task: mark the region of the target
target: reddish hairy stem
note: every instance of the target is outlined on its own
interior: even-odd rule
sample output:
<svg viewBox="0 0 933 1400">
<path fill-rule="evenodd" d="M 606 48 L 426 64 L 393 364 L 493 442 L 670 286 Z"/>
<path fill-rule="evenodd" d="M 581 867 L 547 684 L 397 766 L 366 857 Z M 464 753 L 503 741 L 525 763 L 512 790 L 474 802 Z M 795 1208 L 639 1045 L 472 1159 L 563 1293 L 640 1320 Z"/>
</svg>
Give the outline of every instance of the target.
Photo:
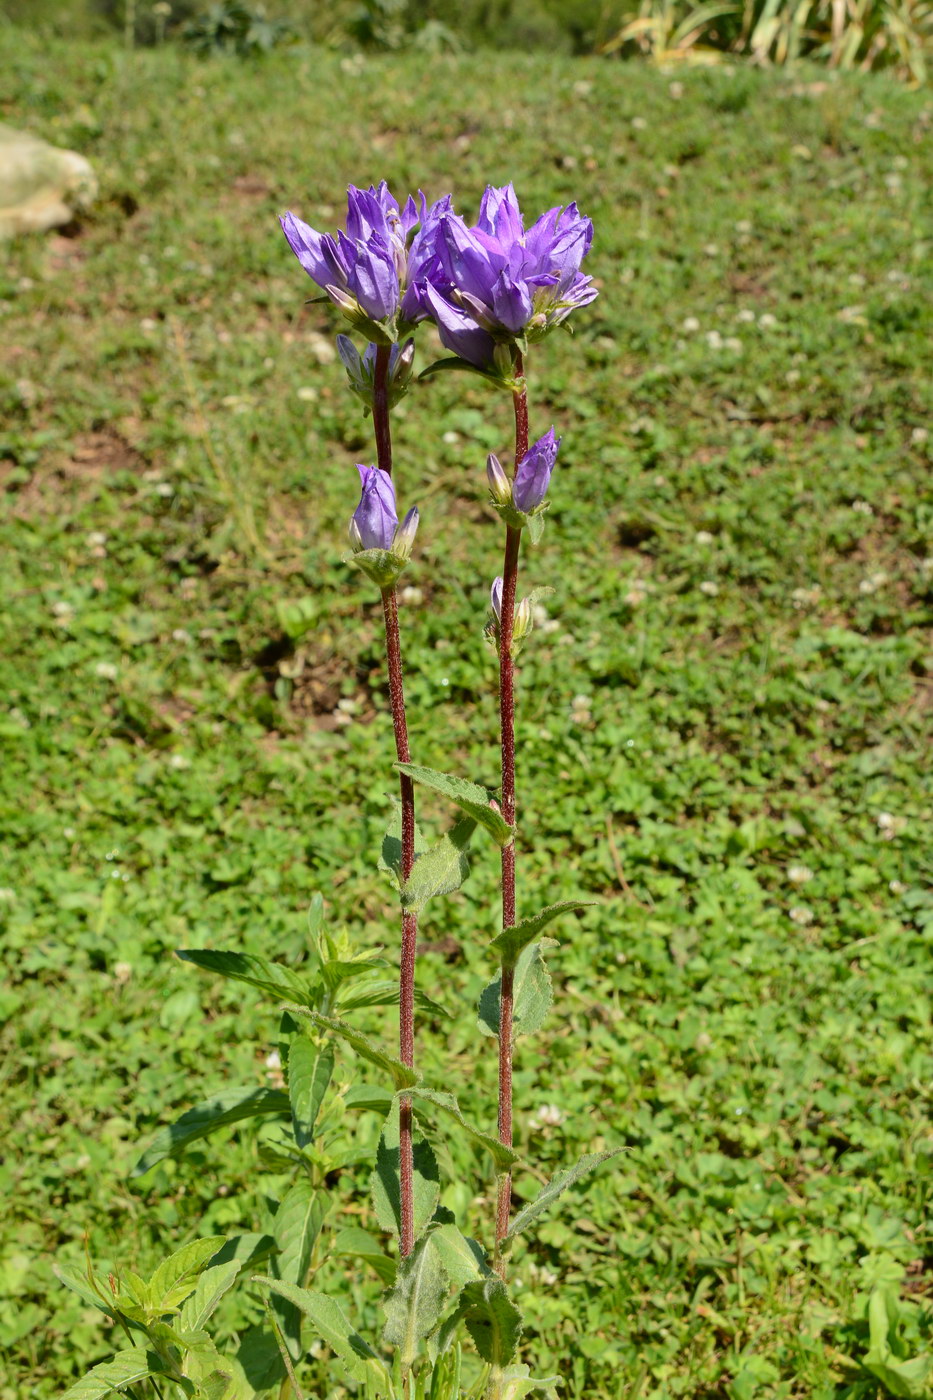
<svg viewBox="0 0 933 1400">
<path fill-rule="evenodd" d="M 392 587 L 382 591 L 390 697 L 397 758 L 400 763 L 410 762 L 396 590 Z M 409 911 L 402 911 L 399 999 L 399 1048 L 401 1061 L 410 1068 L 414 1062 L 414 994 L 417 916 Z M 412 1108 L 410 1099 L 401 1099 L 399 1111 L 400 1166 L 400 1252 L 403 1258 L 411 1253 L 414 1244 Z M 377 345 L 374 378 L 373 414 L 378 466 L 391 476 L 392 456 L 388 400 L 388 373 L 391 347 Z M 409 878 L 414 862 L 415 826 L 414 789 L 412 779 L 401 773 L 399 777 L 402 821 L 400 874 L 403 882 Z"/>
<path fill-rule="evenodd" d="M 517 585 L 521 531 L 507 526 L 499 634 L 500 676 L 499 688 L 502 774 L 501 802 L 503 818 L 514 826 L 516 813 L 515 789 L 514 690 L 514 662 L 511 654 Z M 501 1143 L 512 1147 L 512 1076 L 514 969 L 502 964 L 500 987 L 498 1135 Z M 502 892 L 502 928 L 514 925 L 516 920 L 515 867 L 514 841 L 501 852 Z M 527 397 L 524 387 L 513 396 L 515 423 L 515 465 L 528 451 L 528 418 Z M 511 1201 L 511 1172 L 505 1172 L 499 1178 L 496 1225 L 497 1259 L 501 1242 L 508 1230 Z M 522 376 L 522 356 L 516 353 L 515 367 L 516 379 Z M 504 1274 L 504 1263 L 498 1261 L 499 1271 Z"/>
</svg>

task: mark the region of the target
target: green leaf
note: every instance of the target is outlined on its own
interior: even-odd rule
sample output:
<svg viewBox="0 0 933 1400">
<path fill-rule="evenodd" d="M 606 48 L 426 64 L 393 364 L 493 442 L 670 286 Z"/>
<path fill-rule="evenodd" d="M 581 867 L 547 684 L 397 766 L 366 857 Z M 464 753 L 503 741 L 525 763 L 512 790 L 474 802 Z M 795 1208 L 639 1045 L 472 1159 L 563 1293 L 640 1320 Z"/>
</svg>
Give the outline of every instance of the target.
<svg viewBox="0 0 933 1400">
<path fill-rule="evenodd" d="M 450 1340 L 459 1321 L 463 1321 L 482 1359 L 492 1366 L 505 1367 L 513 1358 L 522 1329 L 522 1315 L 508 1297 L 504 1283 L 494 1276 L 483 1280 L 467 1284 L 462 1291 L 456 1312 L 444 1325 L 444 1331 L 450 1330 Z"/>
<path fill-rule="evenodd" d="M 180 1327 L 186 1331 L 199 1331 L 213 1313 L 226 1292 L 233 1286 L 241 1269 L 240 1261 L 233 1259 L 206 1269 L 197 1280 L 196 1288 L 183 1305 L 179 1319 Z"/>
<path fill-rule="evenodd" d="M 274 1219 L 274 1232 L 280 1251 L 272 1267 L 275 1276 L 285 1282 L 303 1286 L 310 1266 L 313 1248 L 321 1229 L 326 1211 L 326 1197 L 314 1187 L 308 1179 L 302 1177 L 293 1184 L 280 1203 Z M 275 1298 L 273 1305 L 289 1352 L 295 1360 L 301 1356 L 300 1313 L 290 1301 Z"/>
<path fill-rule="evenodd" d="M 382 1087 L 365 1083 L 359 1083 L 348 1087 L 343 1096 L 345 1107 L 378 1112 L 385 1118 L 391 1108 L 394 1096 L 391 1092 Z"/>
<path fill-rule="evenodd" d="M 522 1208 L 514 1217 L 504 1240 L 509 1242 L 548 1209 L 555 1200 L 567 1189 L 583 1178 L 603 1163 L 619 1155 L 626 1149 L 619 1148 L 607 1151 L 585 1155 L 573 1166 L 557 1173 L 542 1187 L 537 1197 Z"/>
<path fill-rule="evenodd" d="M 531 545 L 537 544 L 543 534 L 545 526 L 545 512 L 541 511 L 529 515 L 527 519 L 527 529 Z"/>
<path fill-rule="evenodd" d="M 174 1253 L 157 1267 L 148 1284 L 156 1309 L 163 1312 L 179 1305 L 196 1287 L 196 1276 L 225 1243 L 223 1236 L 193 1240 Z"/>
<path fill-rule="evenodd" d="M 324 1295 L 272 1278 L 257 1276 L 256 1281 L 291 1302 L 307 1316 L 320 1336 L 331 1348 L 342 1364 L 349 1378 L 360 1383 L 370 1385 L 377 1396 L 391 1395 L 391 1383 L 387 1369 L 375 1352 L 351 1326 L 338 1304 Z"/>
<path fill-rule="evenodd" d="M 315 995 L 307 980 L 286 966 L 254 954 L 243 954 L 220 950 L 179 950 L 176 955 L 183 961 L 189 962 L 203 969 L 253 986 L 278 1001 L 286 999 L 309 1005 L 315 1004 Z"/>
<path fill-rule="evenodd" d="M 456 1288 L 461 1288 L 466 1284 L 488 1276 L 490 1271 L 484 1251 L 477 1241 L 464 1235 L 454 1223 L 446 1223 L 433 1228 L 427 1235 L 432 1247 L 438 1254 L 452 1285 Z"/>
<path fill-rule="evenodd" d="M 536 1378 L 531 1376 L 527 1364 L 518 1364 L 494 1371 L 490 1377 L 486 1400 L 521 1400 L 528 1395 L 537 1392 L 542 1392 L 549 1397 L 554 1397 L 556 1387 L 562 1383 L 558 1375 Z"/>
<path fill-rule="evenodd" d="M 399 1126 L 398 1112 L 392 1111 L 387 1119 L 377 1145 L 376 1158 L 370 1180 L 375 1211 L 380 1228 L 400 1234 L 401 1212 Z M 413 1226 L 415 1236 L 419 1236 L 432 1219 L 440 1194 L 438 1165 L 433 1150 L 427 1140 L 417 1135 L 413 1135 Z"/>
<path fill-rule="evenodd" d="M 471 1140 L 491 1154 L 497 1171 L 507 1170 L 519 1160 L 519 1154 L 503 1144 L 494 1137 L 476 1128 L 465 1119 L 455 1096 L 444 1091 L 439 1091 L 419 1086 L 412 1092 L 412 1097 L 418 1101 L 427 1103 L 454 1119 Z"/>
<path fill-rule="evenodd" d="M 394 767 L 415 781 L 451 799 L 464 813 L 486 829 L 500 846 L 507 846 L 514 837 L 514 829 L 504 819 L 498 810 L 490 806 L 492 794 L 483 787 L 469 781 L 425 767 L 408 763 L 396 763 Z"/>
<path fill-rule="evenodd" d="M 539 1029 L 545 1020 L 553 998 L 551 979 L 542 955 L 542 950 L 557 946 L 554 940 L 545 939 L 524 948 L 519 955 L 514 969 L 513 990 L 513 1036 L 531 1033 Z M 480 999 L 478 1013 L 479 1027 L 484 1034 L 498 1036 L 500 1019 L 501 973 L 483 989 Z"/>
<path fill-rule="evenodd" d="M 407 1372 L 417 1357 L 419 1341 L 430 1333 L 439 1321 L 449 1289 L 449 1280 L 439 1252 L 432 1247 L 430 1231 L 417 1240 L 410 1254 L 399 1262 L 396 1285 L 382 1302 L 387 1316 L 383 1340 L 399 1349 L 399 1357 L 403 1372 Z"/>
<path fill-rule="evenodd" d="M 380 869 L 393 875 L 398 882 L 400 875 L 402 849 L 401 830 L 402 826 L 401 803 L 396 795 L 391 799 L 394 804 L 394 814 L 383 839 L 378 865 Z M 417 856 L 427 849 L 428 843 L 420 827 L 416 821 L 415 828 L 414 851 Z"/>
<path fill-rule="evenodd" d="M 427 851 L 416 859 L 411 874 L 401 890 L 401 902 L 404 908 L 419 913 L 430 898 L 453 892 L 463 884 L 469 872 L 467 852 L 476 824 L 472 818 L 464 817 Z"/>
<path fill-rule="evenodd" d="M 398 978 L 364 983 L 344 996 L 340 996 L 339 1007 L 341 1011 L 387 1005 L 397 1005 L 399 1000 L 399 989 Z M 452 1019 L 452 1013 L 418 989 L 415 989 L 414 997 L 416 1006 L 423 1012 L 434 1017 Z"/>
<path fill-rule="evenodd" d="M 315 1124 L 332 1075 L 334 1063 L 334 1053 L 332 1044 L 316 1042 L 302 1031 L 289 1037 L 287 1067 L 288 1088 L 295 1139 L 300 1149 L 313 1141 Z"/>
<path fill-rule="evenodd" d="M 236 1260 L 241 1270 L 249 1266 L 254 1266 L 277 1252 L 278 1246 L 273 1236 L 263 1233 L 245 1232 L 240 1235 L 229 1237 L 213 1259 L 213 1267 Z"/>
<path fill-rule="evenodd" d="M 497 387 L 513 393 L 521 389 L 521 381 L 503 377 L 494 372 L 485 370 L 457 357 L 446 357 L 432 363 L 419 373 L 418 379 L 422 380 L 440 373 L 453 371 L 471 373 L 483 378 Z"/>
<path fill-rule="evenodd" d="M 491 949 L 497 952 L 506 966 L 515 966 L 519 955 L 527 945 L 534 941 L 543 928 L 566 912 L 594 905 L 597 901 L 571 900 L 553 904 L 515 925 L 504 929 L 490 944 Z"/>
<path fill-rule="evenodd" d="M 253 1326 L 245 1332 L 238 1349 L 236 1358 L 245 1375 L 250 1386 L 257 1392 L 268 1390 L 280 1384 L 286 1374 L 277 1343 L 273 1333 L 265 1327 Z"/>
<path fill-rule="evenodd" d="M 87 1272 L 72 1265 L 55 1263 L 52 1267 L 55 1274 L 64 1285 L 79 1295 L 84 1301 L 97 1308 L 112 1318 L 116 1314 L 111 1301 L 107 1301 L 94 1290 Z"/>
<path fill-rule="evenodd" d="M 384 1254 L 378 1241 L 373 1235 L 359 1227 L 347 1227 L 336 1234 L 329 1244 L 329 1254 L 334 1256 L 358 1258 L 370 1265 L 384 1283 L 390 1286 L 395 1282 L 396 1265 L 393 1259 Z"/>
<path fill-rule="evenodd" d="M 903 1400 L 926 1400 L 930 1393 L 929 1382 L 933 1369 L 933 1354 L 923 1353 L 909 1359 L 899 1359 L 891 1345 L 891 1339 L 896 1338 L 901 1309 L 896 1289 L 887 1284 L 874 1288 L 869 1300 L 868 1309 L 870 1348 L 863 1360 L 863 1365 L 884 1387 L 887 1394 Z"/>
<path fill-rule="evenodd" d="M 384 1070 L 392 1080 L 396 1090 L 411 1087 L 419 1081 L 419 1076 L 415 1071 L 384 1051 L 346 1022 L 336 1018 L 330 1018 L 304 1007 L 287 1005 L 285 1009 L 294 1014 L 306 1017 L 318 1028 L 329 1032 L 345 1042 L 362 1058 Z"/>
<path fill-rule="evenodd" d="M 288 1096 L 280 1090 L 253 1086 L 225 1090 L 191 1108 L 174 1123 L 160 1130 L 132 1170 L 133 1177 L 142 1175 L 166 1157 L 178 1155 L 189 1144 L 235 1122 L 258 1116 L 291 1111 Z"/>
<path fill-rule="evenodd" d="M 200 1381 L 195 1392 L 195 1400 L 224 1400 L 232 1383 L 232 1376 L 216 1369 Z"/>
<path fill-rule="evenodd" d="M 101 1400 L 115 1391 L 140 1381 L 151 1375 L 159 1377 L 164 1376 L 164 1367 L 158 1355 L 141 1348 L 134 1348 L 117 1353 L 111 1361 L 96 1366 L 81 1379 L 68 1389 L 61 1400 Z"/>
</svg>

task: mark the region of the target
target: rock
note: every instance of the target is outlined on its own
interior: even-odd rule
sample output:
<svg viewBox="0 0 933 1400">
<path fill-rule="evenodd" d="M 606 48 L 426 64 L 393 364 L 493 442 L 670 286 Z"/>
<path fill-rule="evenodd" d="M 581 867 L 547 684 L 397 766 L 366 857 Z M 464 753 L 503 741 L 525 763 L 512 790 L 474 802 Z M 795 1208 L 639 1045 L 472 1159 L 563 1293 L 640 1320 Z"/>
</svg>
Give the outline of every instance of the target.
<svg viewBox="0 0 933 1400">
<path fill-rule="evenodd" d="M 41 232 L 70 222 L 76 211 L 87 206 L 97 194 L 97 182 L 89 162 L 77 153 L 56 148 L 28 133 L 0 124 L 0 238 L 31 232 Z"/>
</svg>

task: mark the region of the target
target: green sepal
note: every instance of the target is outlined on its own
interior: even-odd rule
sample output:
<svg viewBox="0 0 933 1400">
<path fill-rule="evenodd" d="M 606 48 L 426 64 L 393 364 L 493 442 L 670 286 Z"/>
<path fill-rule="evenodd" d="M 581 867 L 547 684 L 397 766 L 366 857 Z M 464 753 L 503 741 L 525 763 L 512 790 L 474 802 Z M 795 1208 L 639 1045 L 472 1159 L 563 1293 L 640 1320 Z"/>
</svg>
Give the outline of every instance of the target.
<svg viewBox="0 0 933 1400">
<path fill-rule="evenodd" d="M 590 900 L 569 900 L 559 902 L 545 908 L 534 915 L 506 928 L 490 942 L 490 948 L 499 954 L 504 966 L 515 966 L 518 956 L 527 945 L 532 942 L 543 928 L 566 912 L 592 906 L 598 902 Z"/>
<path fill-rule="evenodd" d="M 336 1018 L 327 1017 L 306 1007 L 286 1005 L 285 1010 L 293 1014 L 305 1017 L 317 1027 L 336 1036 L 350 1046 L 360 1057 L 377 1066 L 389 1075 L 397 1090 L 411 1087 L 419 1082 L 420 1077 L 418 1073 L 389 1054 L 346 1022 Z"/>
<path fill-rule="evenodd" d="M 131 1177 L 141 1176 L 166 1157 L 175 1157 L 192 1142 L 203 1138 L 224 1127 L 245 1119 L 271 1114 L 289 1113 L 290 1109 L 288 1095 L 280 1090 L 264 1087 L 251 1086 L 225 1090 L 191 1108 L 174 1123 L 160 1130 L 132 1169 Z"/>
<path fill-rule="evenodd" d="M 166 1375 L 164 1364 L 156 1353 L 142 1348 L 134 1348 L 118 1352 L 111 1360 L 96 1366 L 67 1390 L 61 1400 L 102 1400 L 116 1391 L 143 1380 L 150 1376 L 162 1378 Z"/>
<path fill-rule="evenodd" d="M 447 1298 L 450 1280 L 440 1254 L 433 1246 L 431 1230 L 417 1240 L 410 1254 L 399 1262 L 395 1285 L 382 1302 L 387 1317 L 383 1335 L 385 1342 L 398 1348 L 403 1375 L 409 1370 L 418 1356 L 419 1342 L 437 1327 Z"/>
<path fill-rule="evenodd" d="M 284 998 L 310 1005 L 315 1004 L 315 993 L 308 981 L 288 967 L 256 955 L 237 953 L 224 950 L 177 950 L 178 958 L 221 976 L 245 982 L 279 1001 Z"/>
<path fill-rule="evenodd" d="M 336 1302 L 322 1294 L 265 1276 L 255 1276 L 254 1281 L 291 1302 L 307 1316 L 320 1336 L 335 1353 L 349 1378 L 372 1388 L 371 1394 L 382 1397 L 392 1394 L 389 1374 L 384 1364 L 372 1348 L 353 1328 Z"/>
<path fill-rule="evenodd" d="M 410 1093 L 414 1100 L 427 1103 L 455 1120 L 460 1127 L 474 1143 L 489 1152 L 493 1159 L 497 1172 L 506 1171 L 520 1160 L 519 1154 L 502 1143 L 496 1138 L 476 1128 L 465 1119 L 455 1096 L 444 1091 L 438 1091 L 423 1086 L 419 1086 Z"/>
<path fill-rule="evenodd" d="M 586 1176 L 603 1163 L 614 1158 L 627 1149 L 618 1148 L 607 1151 L 585 1155 L 573 1166 L 557 1173 L 542 1187 L 536 1198 L 524 1206 L 513 1218 L 504 1239 L 504 1243 L 509 1243 L 550 1207 L 553 1202 L 568 1188 Z"/>
<path fill-rule="evenodd" d="M 544 950 L 558 946 L 555 940 L 543 939 L 524 948 L 514 964 L 512 1028 L 514 1036 L 533 1033 L 539 1029 L 546 1018 L 553 999 L 553 990 L 550 976 L 542 954 Z M 481 992 L 478 1010 L 478 1023 L 482 1034 L 499 1037 L 502 971 Z"/>
<path fill-rule="evenodd" d="M 434 362 L 421 371 L 418 377 L 419 381 L 426 379 L 439 373 L 452 372 L 468 372 L 479 376 L 496 387 L 514 394 L 521 392 L 525 380 L 502 376 L 493 371 L 485 370 L 453 355 Z"/>
<path fill-rule="evenodd" d="M 538 543 L 543 535 L 545 524 L 545 514 L 551 504 L 546 500 L 534 511 L 527 516 L 527 523 L 529 540 L 533 545 Z"/>
<path fill-rule="evenodd" d="M 360 569 L 382 590 L 391 589 L 410 561 L 410 557 L 404 557 L 389 550 L 375 548 L 351 552 L 343 558 L 346 562 Z"/>
<path fill-rule="evenodd" d="M 410 875 L 400 890 L 402 908 L 415 913 L 420 912 L 431 898 L 452 892 L 461 887 L 469 874 L 468 848 L 477 823 L 472 817 L 463 817 L 442 838 L 416 859 Z"/>
<path fill-rule="evenodd" d="M 399 1115 L 392 1110 L 387 1118 L 378 1142 L 375 1162 L 370 1179 L 374 1209 L 380 1228 L 388 1232 L 400 1233 L 401 1223 L 400 1153 L 399 1140 Z M 427 1139 L 414 1134 L 412 1147 L 413 1157 L 413 1232 L 416 1238 L 424 1231 L 433 1217 L 440 1195 L 439 1169 L 433 1149 Z"/>
<path fill-rule="evenodd" d="M 514 836 L 514 828 L 505 821 L 498 809 L 489 805 L 492 795 L 486 788 L 464 779 L 422 766 L 408 763 L 396 763 L 394 767 L 414 781 L 450 799 L 468 816 L 490 833 L 500 847 L 508 847 Z"/>
</svg>

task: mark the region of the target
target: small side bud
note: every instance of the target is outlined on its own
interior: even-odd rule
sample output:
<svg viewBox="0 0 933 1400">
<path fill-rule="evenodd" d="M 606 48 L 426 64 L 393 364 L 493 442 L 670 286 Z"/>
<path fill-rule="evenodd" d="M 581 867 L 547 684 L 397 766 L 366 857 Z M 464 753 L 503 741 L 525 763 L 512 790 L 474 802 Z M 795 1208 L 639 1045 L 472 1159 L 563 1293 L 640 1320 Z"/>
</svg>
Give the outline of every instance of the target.
<svg viewBox="0 0 933 1400">
<path fill-rule="evenodd" d="M 497 577 L 494 581 L 491 587 L 491 607 L 497 621 L 501 622 L 502 595 L 503 589 L 503 577 Z"/>
<path fill-rule="evenodd" d="M 393 556 L 406 562 L 410 559 L 419 523 L 419 512 L 416 506 L 409 510 L 404 519 L 395 532 L 390 551 Z"/>
<path fill-rule="evenodd" d="M 512 488 L 509 479 L 495 454 L 490 453 L 487 459 L 486 473 L 493 502 L 499 505 L 510 505 L 512 501 Z"/>
<path fill-rule="evenodd" d="M 520 643 L 530 634 L 534 626 L 534 621 L 531 603 L 528 598 L 523 598 L 516 609 L 513 628 L 513 642 Z"/>
<path fill-rule="evenodd" d="M 331 284 L 325 288 L 328 295 L 337 307 L 352 320 L 358 318 L 363 314 L 358 300 L 345 290 Z"/>
<path fill-rule="evenodd" d="M 500 342 L 495 345 L 493 353 L 493 366 L 502 379 L 512 379 L 514 372 L 511 346 L 506 343 Z"/>
</svg>

